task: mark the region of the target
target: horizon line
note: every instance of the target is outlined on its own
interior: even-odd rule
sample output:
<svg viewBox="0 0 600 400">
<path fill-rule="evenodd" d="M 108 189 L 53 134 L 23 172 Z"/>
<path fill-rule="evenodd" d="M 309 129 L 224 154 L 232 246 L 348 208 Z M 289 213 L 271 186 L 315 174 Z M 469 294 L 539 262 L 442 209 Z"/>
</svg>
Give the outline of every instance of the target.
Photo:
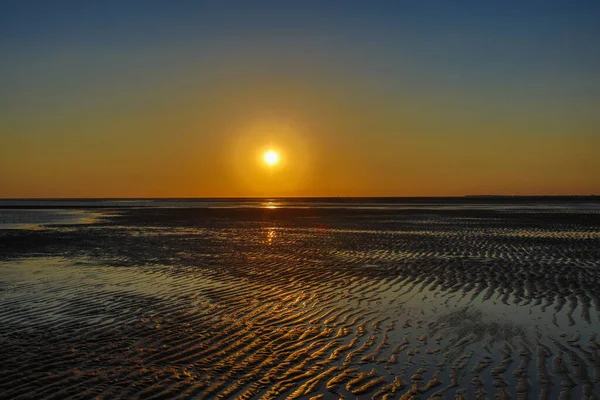
<svg viewBox="0 0 600 400">
<path fill-rule="evenodd" d="M 470 195 L 454 195 L 446 196 L 442 195 L 432 196 L 236 196 L 214 197 L 112 197 L 0 197 L 0 201 L 13 200 L 271 200 L 276 199 L 280 200 L 293 199 L 475 199 L 512 198 L 600 198 L 600 194 L 572 194 L 566 195 L 562 194 L 542 195 L 523 195 L 501 194 L 484 194 L 482 195 L 472 194 Z"/>
</svg>

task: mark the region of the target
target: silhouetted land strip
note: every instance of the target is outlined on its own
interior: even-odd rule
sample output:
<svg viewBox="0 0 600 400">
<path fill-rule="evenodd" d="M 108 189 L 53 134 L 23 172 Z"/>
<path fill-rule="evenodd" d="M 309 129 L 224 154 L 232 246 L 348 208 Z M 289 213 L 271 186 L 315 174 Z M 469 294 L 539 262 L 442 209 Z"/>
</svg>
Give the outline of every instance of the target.
<svg viewBox="0 0 600 400">
<path fill-rule="evenodd" d="M 600 196 L 593 195 L 577 196 L 508 196 L 486 195 L 474 195 L 458 197 L 293 197 L 271 198 L 70 198 L 0 199 L 0 209 L 68 209 L 72 208 L 83 209 L 102 209 L 136 207 L 156 207 L 159 202 L 176 202 L 183 206 L 187 203 L 198 202 L 214 203 L 215 207 L 224 203 L 239 203 L 240 207 L 261 202 L 281 202 L 292 205 L 296 204 L 349 205 L 454 205 L 470 205 L 535 204 L 544 205 L 561 204 L 600 203 Z M 102 202 L 118 202 L 118 204 L 102 204 Z M 143 204 L 128 205 L 128 203 L 143 202 Z M 42 204 L 48 202 L 53 204 Z"/>
</svg>

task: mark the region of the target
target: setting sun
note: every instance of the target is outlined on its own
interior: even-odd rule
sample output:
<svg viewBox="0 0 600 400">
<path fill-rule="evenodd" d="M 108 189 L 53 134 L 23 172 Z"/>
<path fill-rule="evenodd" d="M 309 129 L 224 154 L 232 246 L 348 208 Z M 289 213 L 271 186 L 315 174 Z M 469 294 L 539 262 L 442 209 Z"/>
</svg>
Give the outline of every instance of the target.
<svg viewBox="0 0 600 400">
<path fill-rule="evenodd" d="M 265 152 L 263 158 L 265 162 L 266 163 L 271 166 L 276 165 L 279 161 L 279 157 L 278 153 L 272 150 L 268 150 L 270 151 Z"/>
</svg>

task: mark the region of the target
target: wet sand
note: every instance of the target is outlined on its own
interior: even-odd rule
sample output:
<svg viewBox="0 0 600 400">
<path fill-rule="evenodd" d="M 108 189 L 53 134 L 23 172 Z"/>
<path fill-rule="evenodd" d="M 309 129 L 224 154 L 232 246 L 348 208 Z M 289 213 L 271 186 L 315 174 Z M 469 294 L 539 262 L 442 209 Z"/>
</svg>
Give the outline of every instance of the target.
<svg viewBox="0 0 600 400">
<path fill-rule="evenodd" d="M 459 206 L 447 209 L 363 210 L 340 208 L 249 209 L 157 208 L 112 210 L 90 224 L 48 225 L 41 229 L 0 229 L 0 399 L 190 398 L 244 399 L 433 398 L 594 399 L 600 394 L 600 213 L 595 208 L 507 208 L 464 209 Z"/>
</svg>

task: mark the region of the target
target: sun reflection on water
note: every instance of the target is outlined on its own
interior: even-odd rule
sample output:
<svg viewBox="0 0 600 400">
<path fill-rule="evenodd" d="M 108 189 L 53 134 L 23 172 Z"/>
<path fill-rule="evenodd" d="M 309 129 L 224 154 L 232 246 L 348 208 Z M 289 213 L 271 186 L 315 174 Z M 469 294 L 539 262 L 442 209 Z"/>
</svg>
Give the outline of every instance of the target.
<svg viewBox="0 0 600 400">
<path fill-rule="evenodd" d="M 276 236 L 276 232 L 274 228 L 269 228 L 267 232 L 267 244 L 270 245 L 272 244 Z"/>
<path fill-rule="evenodd" d="M 271 201 L 267 201 L 262 204 L 262 208 L 273 209 L 279 208 L 279 207 L 278 203 Z"/>
</svg>

